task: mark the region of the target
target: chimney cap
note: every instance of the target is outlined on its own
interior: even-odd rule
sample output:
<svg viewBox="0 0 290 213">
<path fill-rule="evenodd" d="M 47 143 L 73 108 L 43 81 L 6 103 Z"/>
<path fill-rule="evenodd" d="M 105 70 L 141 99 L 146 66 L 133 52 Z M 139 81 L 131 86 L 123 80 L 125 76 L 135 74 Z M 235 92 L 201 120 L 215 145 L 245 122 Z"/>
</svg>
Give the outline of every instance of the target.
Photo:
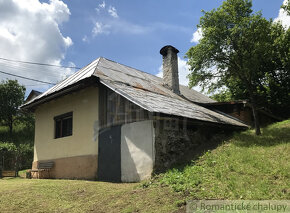
<svg viewBox="0 0 290 213">
<path fill-rule="evenodd" d="M 166 56 L 168 51 L 168 49 L 172 49 L 174 53 L 177 53 L 175 54 L 179 53 L 179 50 L 174 47 L 170 45 L 168 45 L 164 46 L 162 49 L 161 47 L 160 53 L 161 55 Z"/>
</svg>

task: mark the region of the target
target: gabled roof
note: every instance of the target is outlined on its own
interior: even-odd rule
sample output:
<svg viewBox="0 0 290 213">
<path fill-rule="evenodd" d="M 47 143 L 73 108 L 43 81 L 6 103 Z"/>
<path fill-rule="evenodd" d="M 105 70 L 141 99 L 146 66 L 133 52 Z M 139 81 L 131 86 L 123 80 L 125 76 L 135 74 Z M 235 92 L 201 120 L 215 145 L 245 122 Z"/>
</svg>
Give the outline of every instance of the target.
<svg viewBox="0 0 290 213">
<path fill-rule="evenodd" d="M 41 92 L 35 90 L 31 90 L 31 91 L 25 101 L 25 103 L 28 102 L 41 94 Z"/>
<path fill-rule="evenodd" d="M 214 103 L 215 101 L 196 91 L 184 86 L 180 86 L 181 95 L 177 95 L 167 88 L 163 86 L 162 78 L 143 72 L 138 70 L 112 61 L 101 57 L 91 63 L 74 74 L 29 102 L 25 103 L 21 108 L 29 108 L 33 105 L 41 104 L 41 100 L 45 99 L 80 81 L 93 77 L 98 77 L 101 83 L 113 90 L 119 94 L 143 108 L 149 111 L 185 117 L 208 122 L 219 123 L 247 127 L 242 123 L 229 117 L 205 108 L 197 104 Z"/>
</svg>

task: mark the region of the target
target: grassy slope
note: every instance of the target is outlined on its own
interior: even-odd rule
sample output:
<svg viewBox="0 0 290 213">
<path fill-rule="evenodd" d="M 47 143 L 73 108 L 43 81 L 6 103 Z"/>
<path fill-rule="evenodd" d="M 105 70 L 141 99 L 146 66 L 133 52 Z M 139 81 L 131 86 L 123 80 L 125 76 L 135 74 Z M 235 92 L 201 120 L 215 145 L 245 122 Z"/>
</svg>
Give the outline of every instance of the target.
<svg viewBox="0 0 290 213">
<path fill-rule="evenodd" d="M 290 199 L 290 120 L 278 123 L 263 129 L 263 136 L 255 136 L 253 131 L 248 131 L 237 134 L 230 140 L 212 151 L 208 151 L 197 160 L 183 167 L 173 169 L 158 177 L 157 181 L 163 185 L 168 185 L 178 192 L 182 192 L 188 197 L 198 199 Z"/>
<path fill-rule="evenodd" d="M 14 125 L 13 130 L 13 132 L 12 137 L 9 133 L 9 131 L 8 127 L 4 126 L 0 126 L 0 142 L 12 142 L 18 145 L 18 144 L 23 143 L 33 144 L 34 136 L 34 130 L 31 126 L 31 128 L 27 128 L 24 124 L 20 123 L 16 124 L 18 125 Z"/>
<path fill-rule="evenodd" d="M 263 129 L 263 135 L 259 137 L 255 136 L 253 130 L 237 134 L 231 139 L 212 151 L 208 151 L 197 160 L 185 166 L 176 168 L 156 177 L 152 180 L 141 183 L 124 184 L 71 180 L 32 180 L 16 178 L 0 180 L 0 212 L 32 212 L 84 212 L 165 212 L 184 211 L 184 205 L 181 209 L 185 199 L 290 199 L 290 120 L 275 124 Z"/>
</svg>

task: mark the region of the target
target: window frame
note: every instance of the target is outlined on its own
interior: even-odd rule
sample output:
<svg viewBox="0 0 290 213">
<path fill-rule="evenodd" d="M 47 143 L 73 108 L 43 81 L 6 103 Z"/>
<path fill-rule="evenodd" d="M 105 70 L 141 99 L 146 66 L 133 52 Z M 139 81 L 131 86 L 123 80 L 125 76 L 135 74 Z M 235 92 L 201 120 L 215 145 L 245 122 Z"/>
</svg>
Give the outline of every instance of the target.
<svg viewBox="0 0 290 213">
<path fill-rule="evenodd" d="M 54 117 L 54 139 L 62 138 L 64 137 L 68 137 L 73 135 L 73 112 L 71 111 L 72 112 L 65 113 Z M 63 121 L 67 119 L 70 119 L 71 117 L 71 131 L 70 131 L 71 133 L 67 135 L 64 135 L 63 130 L 62 132 L 63 128 Z M 58 131 L 57 127 L 58 128 L 57 122 L 60 121 L 60 128 L 61 128 L 59 136 L 57 133 Z"/>
</svg>

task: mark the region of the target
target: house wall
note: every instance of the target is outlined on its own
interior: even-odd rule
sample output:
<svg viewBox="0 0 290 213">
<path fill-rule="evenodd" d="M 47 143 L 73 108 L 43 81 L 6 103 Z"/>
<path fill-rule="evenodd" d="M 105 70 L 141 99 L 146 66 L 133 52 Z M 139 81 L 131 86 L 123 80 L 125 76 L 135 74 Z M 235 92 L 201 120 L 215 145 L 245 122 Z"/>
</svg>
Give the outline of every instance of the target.
<svg viewBox="0 0 290 213">
<path fill-rule="evenodd" d="M 252 125 L 253 123 L 252 116 L 252 112 L 251 108 L 247 107 L 243 107 L 243 108 L 240 109 L 242 110 L 231 112 L 233 113 L 227 113 L 230 115 L 234 117 L 239 119 L 244 122 L 248 125 Z"/>
<path fill-rule="evenodd" d="M 55 165 L 51 172 L 52 177 L 59 178 L 72 178 L 95 179 L 97 171 L 98 139 L 98 122 L 99 118 L 98 111 L 98 99 L 99 95 L 98 88 L 94 87 L 89 87 L 79 91 L 62 97 L 41 105 L 35 110 L 35 133 L 34 156 L 33 169 L 36 168 L 38 161 L 49 160 L 53 160 Z M 73 113 L 73 121 L 72 136 L 69 136 L 55 139 L 55 128 L 54 117 L 72 111 Z"/>
<path fill-rule="evenodd" d="M 151 177 L 151 174 L 153 170 L 154 158 L 154 129 L 152 120 L 148 120 L 146 121 L 136 122 L 128 124 L 124 124 L 121 128 L 121 178 L 122 182 L 137 182 Z"/>
</svg>

